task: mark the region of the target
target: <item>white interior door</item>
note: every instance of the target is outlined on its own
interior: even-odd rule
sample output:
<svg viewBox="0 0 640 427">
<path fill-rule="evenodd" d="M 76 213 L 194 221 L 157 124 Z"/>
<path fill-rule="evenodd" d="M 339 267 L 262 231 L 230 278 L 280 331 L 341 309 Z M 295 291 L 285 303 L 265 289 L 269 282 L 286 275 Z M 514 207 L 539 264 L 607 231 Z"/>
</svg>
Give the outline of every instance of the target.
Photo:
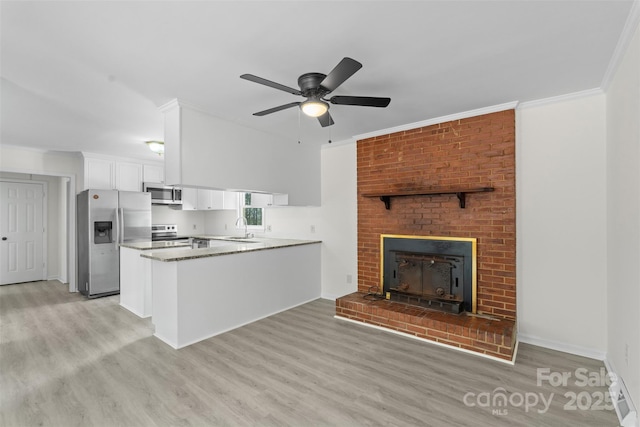
<svg viewBox="0 0 640 427">
<path fill-rule="evenodd" d="M 43 201 L 44 193 L 42 184 L 11 182 L 2 181 L 0 185 L 1 192 L 0 197 L 0 285 L 40 280 L 45 280 L 44 261 L 44 247 Z"/>
</svg>

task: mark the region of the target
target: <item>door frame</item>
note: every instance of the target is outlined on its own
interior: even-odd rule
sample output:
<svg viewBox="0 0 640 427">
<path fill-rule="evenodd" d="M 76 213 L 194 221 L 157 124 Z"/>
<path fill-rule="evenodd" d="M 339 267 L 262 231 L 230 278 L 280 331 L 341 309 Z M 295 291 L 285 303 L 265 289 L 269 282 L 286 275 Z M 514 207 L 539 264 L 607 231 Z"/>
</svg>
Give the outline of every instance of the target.
<svg viewBox="0 0 640 427">
<path fill-rule="evenodd" d="M 77 292 L 77 272 L 76 247 L 76 175 L 69 173 L 60 173 L 47 171 L 18 168 L 10 168 L 0 169 L 0 172 L 28 174 L 67 178 L 66 188 L 67 206 L 67 216 L 66 220 L 67 224 L 67 272 L 69 292 Z M 8 177 L 3 180 L 13 180 Z"/>
<path fill-rule="evenodd" d="M 49 231 L 48 222 L 48 181 L 31 180 L 12 178 L 4 178 L 0 177 L 0 182 L 4 182 L 24 184 L 33 184 L 42 186 L 43 195 L 42 208 L 43 233 L 42 248 L 43 261 L 42 274 L 43 280 L 48 280 L 48 235 Z"/>
</svg>

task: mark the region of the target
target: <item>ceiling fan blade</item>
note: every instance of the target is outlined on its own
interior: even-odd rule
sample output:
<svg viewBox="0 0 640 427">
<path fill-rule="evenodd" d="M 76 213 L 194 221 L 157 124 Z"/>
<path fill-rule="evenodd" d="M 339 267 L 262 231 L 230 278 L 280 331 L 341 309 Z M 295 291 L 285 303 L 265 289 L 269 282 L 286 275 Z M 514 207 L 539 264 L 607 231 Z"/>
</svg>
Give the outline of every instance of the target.
<svg viewBox="0 0 640 427">
<path fill-rule="evenodd" d="M 240 78 L 271 87 L 277 89 L 296 95 L 302 95 L 302 93 L 297 89 L 292 88 L 254 75 L 250 74 L 242 74 Z"/>
<path fill-rule="evenodd" d="M 296 106 L 298 106 L 302 103 L 298 102 L 294 102 L 287 104 L 261 111 L 253 114 L 255 116 L 263 116 L 269 114 L 286 109 Z"/>
<path fill-rule="evenodd" d="M 387 107 L 390 102 L 390 98 L 373 97 L 351 96 L 334 96 L 329 100 L 332 104 L 343 105 L 367 106 L 374 107 Z"/>
<path fill-rule="evenodd" d="M 350 58 L 344 57 L 340 62 L 323 80 L 320 84 L 320 86 L 329 92 L 333 91 L 362 67 L 362 64 Z"/>
<path fill-rule="evenodd" d="M 321 116 L 317 117 L 322 127 L 325 127 L 330 126 L 334 124 L 334 122 L 328 110 L 326 113 Z"/>
</svg>

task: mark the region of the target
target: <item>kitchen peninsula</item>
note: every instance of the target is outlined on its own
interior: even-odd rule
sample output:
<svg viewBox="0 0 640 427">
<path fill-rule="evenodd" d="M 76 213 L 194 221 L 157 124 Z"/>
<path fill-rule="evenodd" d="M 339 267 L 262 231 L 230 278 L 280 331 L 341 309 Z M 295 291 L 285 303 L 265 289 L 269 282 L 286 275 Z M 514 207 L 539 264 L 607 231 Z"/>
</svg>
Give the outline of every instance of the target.
<svg viewBox="0 0 640 427">
<path fill-rule="evenodd" d="M 142 251 L 141 257 L 151 260 L 153 290 L 152 295 L 152 321 L 155 327 L 155 336 L 175 348 L 180 348 L 307 302 L 320 297 L 320 241 L 281 239 L 252 238 L 244 241 L 226 241 L 223 245 L 207 248 L 176 250 Z"/>
</svg>

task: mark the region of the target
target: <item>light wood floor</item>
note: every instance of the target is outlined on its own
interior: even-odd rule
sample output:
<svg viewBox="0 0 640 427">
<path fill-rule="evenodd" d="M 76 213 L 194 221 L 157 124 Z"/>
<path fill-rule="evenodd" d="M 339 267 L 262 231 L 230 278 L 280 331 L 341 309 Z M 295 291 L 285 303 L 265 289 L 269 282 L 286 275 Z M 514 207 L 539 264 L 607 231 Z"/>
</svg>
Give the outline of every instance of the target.
<svg viewBox="0 0 640 427">
<path fill-rule="evenodd" d="M 118 295 L 89 301 L 57 282 L 36 282 L 0 287 L 0 426 L 198 426 L 202 425 L 335 426 L 391 425 L 395 426 L 618 426 L 613 410 L 565 410 L 564 405 L 571 401 L 564 393 L 583 393 L 582 406 L 588 397 L 607 391 L 604 387 L 577 387 L 572 377 L 567 387 L 536 386 L 536 368 L 549 368 L 551 372 L 574 372 L 578 367 L 597 373 L 602 362 L 522 344 L 515 367 L 335 319 L 333 302 L 321 299 L 177 351 L 153 337 L 151 321 L 140 319 L 119 306 Z M 519 398 L 535 395 L 553 399 L 549 410 L 543 414 L 542 402 L 526 411 Z M 494 396 L 502 392 L 512 399 L 508 406 L 478 406 L 484 397 Z"/>
</svg>

